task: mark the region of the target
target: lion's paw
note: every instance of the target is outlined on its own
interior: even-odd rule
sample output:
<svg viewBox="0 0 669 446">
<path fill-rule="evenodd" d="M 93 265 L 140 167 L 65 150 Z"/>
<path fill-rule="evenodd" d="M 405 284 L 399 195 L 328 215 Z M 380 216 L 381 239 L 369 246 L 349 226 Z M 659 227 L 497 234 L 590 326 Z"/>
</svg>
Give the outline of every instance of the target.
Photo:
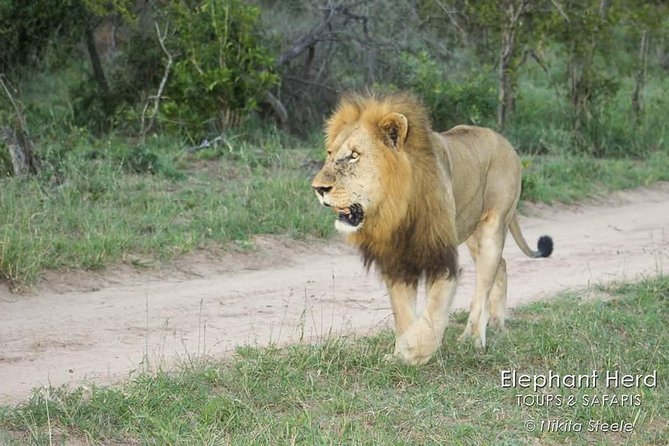
<svg viewBox="0 0 669 446">
<path fill-rule="evenodd" d="M 469 325 L 468 324 L 466 328 L 465 329 L 457 339 L 458 342 L 463 343 L 469 341 L 472 337 L 472 331 Z"/>
<path fill-rule="evenodd" d="M 384 361 L 388 363 L 392 363 L 396 362 L 398 358 L 393 354 L 385 354 L 383 358 Z"/>
<path fill-rule="evenodd" d="M 393 356 L 406 364 L 415 366 L 422 365 L 428 362 L 441 343 L 440 340 L 432 328 L 428 323 L 421 319 L 415 323 L 403 334 L 396 339 L 395 348 Z"/>
<path fill-rule="evenodd" d="M 468 342 L 472 342 L 476 351 L 482 352 L 486 350 L 486 345 L 484 340 L 479 336 L 466 331 L 464 331 L 458 338 L 458 342 L 462 344 Z"/>
<path fill-rule="evenodd" d="M 489 321 L 489 327 L 490 327 L 494 330 L 499 333 L 506 333 L 505 320 L 503 317 L 493 316 L 492 315 Z"/>
<path fill-rule="evenodd" d="M 458 342 L 463 343 L 472 341 L 474 348 L 478 351 L 485 351 L 486 347 L 485 340 L 483 339 L 477 334 L 476 335 L 470 330 L 465 329 L 461 335 L 457 339 Z"/>
</svg>

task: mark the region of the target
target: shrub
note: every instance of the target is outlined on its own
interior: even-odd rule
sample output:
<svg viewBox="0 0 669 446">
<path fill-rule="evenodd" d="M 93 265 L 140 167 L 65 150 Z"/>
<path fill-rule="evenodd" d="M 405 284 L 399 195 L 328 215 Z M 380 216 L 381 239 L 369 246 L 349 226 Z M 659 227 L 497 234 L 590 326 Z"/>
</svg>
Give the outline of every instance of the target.
<svg viewBox="0 0 669 446">
<path fill-rule="evenodd" d="M 261 40 L 258 31 L 259 9 L 239 0 L 180 0 L 155 6 L 146 20 L 126 19 L 125 27 L 130 36 L 119 55 L 106 67 L 109 89 L 106 93 L 90 80 L 86 80 L 71 91 L 76 124 L 85 126 L 97 133 L 103 133 L 112 128 L 134 134 L 139 132 L 141 118 L 147 104 L 157 92 L 164 75 L 167 57 L 162 50 L 153 23 L 160 24 L 161 32 L 168 31 L 163 42 L 173 59 L 162 96 L 158 120 L 163 128 L 180 131 L 195 139 L 239 123 L 248 112 L 255 109 L 259 99 L 278 80 L 271 70 L 274 62 L 270 52 Z"/>
<path fill-rule="evenodd" d="M 497 104 L 496 87 L 494 83 L 494 77 L 484 70 L 480 70 L 475 74 L 463 79 L 456 79 L 449 76 L 448 71 L 429 56 L 427 52 L 421 52 L 416 55 L 409 53 L 403 53 L 400 58 L 399 88 L 410 89 L 416 94 L 421 97 L 430 111 L 435 129 L 446 129 L 458 124 L 493 125 Z"/>
<path fill-rule="evenodd" d="M 74 24 L 73 18 L 77 8 L 70 1 L 56 2 L 44 0 L 35 0 L 24 2 L 17 2 L 5 0 L 0 0 L 0 53 L 0 73 L 7 73 L 20 66 L 32 64 L 38 60 L 55 35 L 66 35 Z"/>
<path fill-rule="evenodd" d="M 256 108 L 259 99 L 267 89 L 277 82 L 277 78 L 271 71 L 273 58 L 256 33 L 260 9 L 237 0 L 218 1 L 214 0 L 192 2 L 182 1 L 174 2 L 168 7 L 166 19 L 177 32 L 171 50 L 177 54 L 163 110 L 166 122 L 191 134 L 204 134 L 237 123 L 245 113 Z"/>
</svg>

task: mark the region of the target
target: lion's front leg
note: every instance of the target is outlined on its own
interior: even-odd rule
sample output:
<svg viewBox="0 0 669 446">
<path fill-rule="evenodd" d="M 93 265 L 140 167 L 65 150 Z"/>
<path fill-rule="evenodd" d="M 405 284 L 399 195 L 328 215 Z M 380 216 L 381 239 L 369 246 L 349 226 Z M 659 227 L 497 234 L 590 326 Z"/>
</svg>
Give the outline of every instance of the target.
<svg viewBox="0 0 669 446">
<path fill-rule="evenodd" d="M 440 278 L 428 284 L 426 307 L 415 322 L 401 335 L 397 337 L 395 347 L 394 356 L 406 363 L 412 365 L 421 365 L 428 362 L 436 350 L 440 347 L 445 329 L 448 323 L 450 307 L 456 290 L 456 281 L 455 276 Z"/>
<path fill-rule="evenodd" d="M 416 320 L 417 283 L 406 283 L 401 281 L 393 280 L 384 275 L 384 280 L 388 289 L 394 317 L 396 336 L 401 336 Z"/>
</svg>

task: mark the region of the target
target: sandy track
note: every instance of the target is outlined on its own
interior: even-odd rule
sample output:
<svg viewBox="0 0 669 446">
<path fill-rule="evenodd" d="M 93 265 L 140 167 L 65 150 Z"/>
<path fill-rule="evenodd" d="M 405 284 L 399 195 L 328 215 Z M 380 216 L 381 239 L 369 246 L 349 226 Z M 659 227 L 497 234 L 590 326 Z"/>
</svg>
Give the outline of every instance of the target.
<svg viewBox="0 0 669 446">
<path fill-rule="evenodd" d="M 28 396 L 33 387 L 50 384 L 110 383 L 120 380 L 134 370 L 161 365 L 206 354 L 220 356 L 242 344 L 284 343 L 318 339 L 331 334 L 375 332 L 391 323 L 391 309 L 385 292 L 375 273 L 366 274 L 355 252 L 339 243 L 294 243 L 285 240 L 259 239 L 265 248 L 253 255 L 241 254 L 182 261 L 168 272 L 139 274 L 129 269 L 112 271 L 101 277 L 91 274 L 77 274 L 61 277 L 54 274 L 31 295 L 14 295 L 0 287 L 0 403 L 13 403 Z M 669 182 L 649 188 L 616 194 L 591 205 L 530 208 L 531 217 L 520 218 L 524 234 L 533 246 L 538 236 L 550 233 L 557 247 L 551 258 L 535 260 L 524 257 L 510 237 L 505 250 L 509 275 L 509 306 L 552 296 L 566 289 L 669 272 Z M 461 249 L 462 274 L 454 309 L 466 308 L 473 291 L 473 269 L 468 254 Z"/>
</svg>

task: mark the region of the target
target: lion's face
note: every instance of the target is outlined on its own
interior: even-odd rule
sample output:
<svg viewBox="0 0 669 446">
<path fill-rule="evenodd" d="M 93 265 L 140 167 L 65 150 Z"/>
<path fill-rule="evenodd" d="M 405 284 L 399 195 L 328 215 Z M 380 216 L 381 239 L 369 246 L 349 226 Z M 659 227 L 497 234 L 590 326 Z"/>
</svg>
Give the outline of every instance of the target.
<svg viewBox="0 0 669 446">
<path fill-rule="evenodd" d="M 335 227 L 341 233 L 352 233 L 361 229 L 368 218 L 373 217 L 384 195 L 383 180 L 388 161 L 386 157 L 393 156 L 389 148 L 380 143 L 371 132 L 359 124 L 353 124 L 338 134 L 327 146 L 327 155 L 324 165 L 311 182 L 321 204 L 332 208 L 336 214 Z"/>
</svg>

